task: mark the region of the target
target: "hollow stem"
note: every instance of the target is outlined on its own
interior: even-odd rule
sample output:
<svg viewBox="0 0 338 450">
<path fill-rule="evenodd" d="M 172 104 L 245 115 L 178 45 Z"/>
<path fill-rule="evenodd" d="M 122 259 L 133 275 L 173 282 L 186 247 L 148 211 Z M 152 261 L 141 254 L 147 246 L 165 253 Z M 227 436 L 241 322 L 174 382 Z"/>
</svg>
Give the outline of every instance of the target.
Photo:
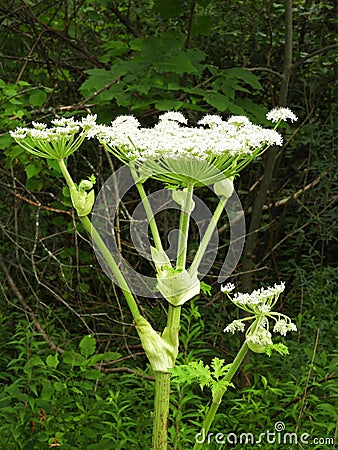
<svg viewBox="0 0 338 450">
<path fill-rule="evenodd" d="M 170 373 L 162 372 L 155 372 L 155 393 L 154 410 L 153 427 L 152 450 L 167 450 L 168 432 L 169 404 L 170 392 Z"/>
<path fill-rule="evenodd" d="M 214 419 L 220 404 L 223 396 L 227 389 L 227 386 L 219 394 L 218 392 L 217 398 L 213 398 L 211 405 L 208 410 L 204 419 L 202 426 L 201 432 L 196 435 L 196 437 L 199 436 L 198 441 L 197 440 L 192 450 L 197 450 L 202 449 L 204 444 L 205 438 L 208 434 L 209 430 Z M 233 377 L 237 371 L 247 352 L 248 347 L 245 341 L 237 354 L 229 370 L 223 379 L 227 382 L 230 383 Z"/>
</svg>

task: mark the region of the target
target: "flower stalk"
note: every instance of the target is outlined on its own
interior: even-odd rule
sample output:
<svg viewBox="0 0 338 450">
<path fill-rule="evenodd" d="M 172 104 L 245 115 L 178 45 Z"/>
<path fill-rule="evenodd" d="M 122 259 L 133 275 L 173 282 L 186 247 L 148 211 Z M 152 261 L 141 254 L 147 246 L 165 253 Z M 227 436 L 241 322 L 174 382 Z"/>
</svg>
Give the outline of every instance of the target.
<svg viewBox="0 0 338 450">
<path fill-rule="evenodd" d="M 223 396 L 227 389 L 227 386 L 231 381 L 233 377 L 239 368 L 249 348 L 245 341 L 237 354 L 227 373 L 224 377 L 224 381 L 227 382 L 222 390 L 218 391 L 217 396 L 213 397 L 211 405 L 208 410 L 203 421 L 201 432 L 200 434 L 203 436 L 207 435 L 220 405 Z M 198 450 L 203 448 L 204 442 L 196 442 L 192 450 Z"/>
</svg>

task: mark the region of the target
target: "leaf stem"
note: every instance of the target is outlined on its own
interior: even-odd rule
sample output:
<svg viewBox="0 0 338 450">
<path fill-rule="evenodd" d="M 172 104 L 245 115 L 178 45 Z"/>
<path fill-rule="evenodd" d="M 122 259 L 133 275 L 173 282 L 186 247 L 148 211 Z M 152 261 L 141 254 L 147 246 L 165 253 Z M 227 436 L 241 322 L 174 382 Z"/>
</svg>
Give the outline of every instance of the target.
<svg viewBox="0 0 338 450">
<path fill-rule="evenodd" d="M 149 200 L 147 196 L 142 182 L 136 182 L 136 186 L 138 190 L 144 208 L 149 222 L 149 225 L 152 235 L 156 249 L 162 252 L 164 252 L 160 236 L 157 225 Z M 135 175 L 133 170 L 131 169 L 133 176 L 135 180 Z"/>
<path fill-rule="evenodd" d="M 189 226 L 191 212 L 193 191 L 194 185 L 190 184 L 187 188 L 187 194 L 181 208 L 181 211 L 179 227 L 178 245 L 177 254 L 176 269 L 180 269 L 184 270 L 186 264 L 187 244 L 188 240 Z"/>
<path fill-rule="evenodd" d="M 227 198 L 225 201 L 222 196 L 219 202 L 205 232 L 201 242 L 196 253 L 193 261 L 189 269 L 190 276 L 197 271 L 209 243 L 212 235 L 215 229 L 223 211 Z"/>
<path fill-rule="evenodd" d="M 225 386 L 222 391 L 218 393 L 217 398 L 213 398 L 211 405 L 208 410 L 203 422 L 201 432 L 195 436 L 200 436 L 203 438 L 195 443 L 193 450 L 197 450 L 202 449 L 206 437 L 216 414 L 220 404 L 223 396 L 227 389 L 227 386 Z M 238 369 L 246 354 L 248 350 L 248 346 L 245 341 L 237 354 L 229 370 L 225 376 L 223 381 L 230 382 Z"/>
</svg>

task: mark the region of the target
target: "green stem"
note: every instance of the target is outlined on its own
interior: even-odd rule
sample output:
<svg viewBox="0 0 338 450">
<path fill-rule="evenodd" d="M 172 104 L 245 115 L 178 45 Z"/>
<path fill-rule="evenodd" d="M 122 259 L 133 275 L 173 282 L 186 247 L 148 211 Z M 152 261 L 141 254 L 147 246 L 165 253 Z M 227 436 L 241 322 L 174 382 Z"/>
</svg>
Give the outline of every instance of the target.
<svg viewBox="0 0 338 450">
<path fill-rule="evenodd" d="M 203 237 L 198 249 L 196 253 L 193 261 L 189 269 L 189 273 L 192 275 L 197 271 L 209 243 L 212 235 L 215 229 L 223 211 L 224 207 L 227 202 L 220 198 L 220 202 L 218 204 L 211 220 Z"/>
<path fill-rule="evenodd" d="M 142 183 L 140 182 L 136 182 L 136 186 L 138 190 L 141 199 L 148 219 L 150 228 L 153 238 L 156 249 L 162 252 L 164 252 L 160 236 L 150 203 L 147 196 Z M 132 172 L 133 176 L 135 180 L 135 177 L 133 171 Z"/>
<path fill-rule="evenodd" d="M 140 314 L 137 304 L 124 277 L 117 264 L 101 237 L 88 218 L 88 216 L 83 217 L 79 217 L 86 230 L 90 233 L 92 238 L 101 254 L 104 258 L 108 265 L 119 287 L 120 287 L 129 307 L 132 314 L 133 318 Z"/>
<path fill-rule="evenodd" d="M 155 372 L 155 394 L 154 409 L 153 432 L 153 450 L 161 450 L 167 448 L 168 434 L 169 407 L 170 391 L 170 373 L 159 372 Z M 167 323 L 167 327 L 172 330 L 173 335 L 177 336 L 177 340 L 173 339 L 178 343 L 178 336 L 180 325 L 180 320 L 181 306 L 175 307 L 169 304 Z M 177 349 L 176 353 L 177 355 L 178 347 Z"/>
<path fill-rule="evenodd" d="M 194 444 L 193 450 L 198 450 L 203 448 L 204 440 L 207 436 L 210 428 L 218 409 L 221 402 L 223 396 L 227 389 L 226 386 L 222 391 L 218 393 L 217 398 L 213 398 L 212 402 L 204 419 L 202 426 L 201 432 L 197 436 L 201 436 L 201 440 L 199 437 L 199 441 Z M 248 350 L 248 346 L 245 342 L 240 349 L 231 366 L 224 378 L 224 381 L 230 383 L 230 382 L 238 369 L 246 354 Z"/>
<path fill-rule="evenodd" d="M 59 160 L 58 159 L 58 163 L 62 173 L 64 177 L 69 188 L 75 188 L 75 184 L 72 179 L 70 174 L 69 173 L 65 163 L 63 159 Z"/>
<path fill-rule="evenodd" d="M 168 328 L 180 328 L 180 322 L 181 306 L 178 306 L 174 307 L 173 305 L 169 304 L 168 312 L 167 325 Z"/>
<path fill-rule="evenodd" d="M 192 198 L 194 185 L 190 184 L 187 188 L 187 194 L 184 202 L 181 209 L 179 228 L 180 231 L 178 239 L 178 245 L 177 256 L 176 269 L 185 269 L 187 249 L 189 226 L 191 212 Z"/>
<path fill-rule="evenodd" d="M 154 407 L 153 430 L 152 450 L 166 450 L 168 438 L 167 434 L 169 413 L 170 384 L 170 373 L 162 372 L 155 372 L 155 396 Z"/>
<path fill-rule="evenodd" d="M 140 313 L 137 304 L 124 277 L 117 264 L 104 242 L 95 228 L 89 220 L 88 216 L 79 217 L 84 227 L 91 236 L 101 254 L 104 258 L 114 276 L 117 283 L 120 287 L 126 300 L 132 314 L 133 318 L 141 314 Z M 58 161 L 60 168 L 69 188 L 76 186 L 72 179 L 69 173 L 63 159 Z"/>
<path fill-rule="evenodd" d="M 170 373 L 163 373 L 155 372 L 155 396 L 154 413 L 153 436 L 153 450 L 161 450 L 167 448 L 168 432 L 169 403 L 170 393 Z M 180 233 L 179 235 L 176 268 L 184 270 L 186 262 L 187 244 L 193 192 L 193 185 L 188 185 L 187 194 L 184 202 L 181 208 L 180 222 L 179 227 Z M 167 329 L 171 330 L 173 341 L 175 340 L 178 346 L 178 336 L 180 325 L 181 306 L 175 307 L 169 303 L 167 323 Z"/>
</svg>

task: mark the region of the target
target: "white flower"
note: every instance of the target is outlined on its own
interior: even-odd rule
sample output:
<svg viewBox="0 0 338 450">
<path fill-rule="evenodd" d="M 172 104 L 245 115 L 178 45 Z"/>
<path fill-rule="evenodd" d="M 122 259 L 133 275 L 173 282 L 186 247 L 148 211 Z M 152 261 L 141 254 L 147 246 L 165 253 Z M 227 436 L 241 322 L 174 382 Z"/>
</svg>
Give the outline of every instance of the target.
<svg viewBox="0 0 338 450">
<path fill-rule="evenodd" d="M 47 125 L 48 124 L 36 122 L 33 121 L 32 124 L 35 129 L 42 130 L 46 129 Z"/>
<path fill-rule="evenodd" d="M 69 118 L 65 118 L 64 117 L 60 118 L 54 119 L 51 121 L 55 126 L 60 127 L 72 127 L 76 124 L 73 117 Z"/>
<path fill-rule="evenodd" d="M 247 342 L 252 342 L 250 343 L 258 344 L 263 347 L 273 344 L 272 340 L 272 336 L 270 332 L 266 329 L 264 328 L 260 328 L 251 334 L 247 334 L 246 339 Z"/>
<path fill-rule="evenodd" d="M 179 112 L 172 111 L 161 115 L 157 124 L 151 128 L 142 128 L 136 119 L 131 116 L 125 116 L 119 117 L 113 121 L 110 127 L 95 127 L 97 137 L 104 146 L 127 164 L 133 163 L 134 168 L 138 171 L 168 183 L 184 186 L 192 182 L 196 185 L 213 184 L 222 179 L 233 177 L 253 159 L 261 154 L 271 145 L 282 145 L 282 138 L 275 130 L 268 130 L 253 124 L 246 118 L 239 116 L 230 118 L 227 122 L 218 116 L 207 115 L 197 124 L 210 127 L 187 127 L 187 119 Z"/>
<path fill-rule="evenodd" d="M 118 116 L 112 123 L 112 127 L 114 128 L 118 128 L 124 130 L 125 132 L 130 131 L 130 128 L 134 129 L 140 127 L 140 124 L 138 120 L 133 116 L 123 115 L 125 116 Z"/>
<path fill-rule="evenodd" d="M 168 111 L 159 117 L 159 120 L 162 121 L 172 121 L 186 124 L 187 122 L 187 120 L 182 113 L 173 111 Z"/>
<path fill-rule="evenodd" d="M 297 121 L 298 117 L 288 108 L 284 107 L 279 107 L 272 109 L 266 116 L 267 120 L 269 120 L 275 123 L 276 123 L 281 120 L 285 121 L 290 118 L 291 122 L 293 122 Z"/>
<path fill-rule="evenodd" d="M 20 140 L 25 138 L 27 134 L 27 132 L 25 128 L 19 127 L 14 131 L 10 130 L 9 133 L 12 138 L 16 140 Z"/>
<path fill-rule="evenodd" d="M 257 306 L 257 309 L 264 314 L 269 313 L 271 310 L 271 306 L 264 304 Z"/>
<path fill-rule="evenodd" d="M 76 151 L 89 133 L 95 126 L 96 116 L 89 115 L 81 121 L 76 121 L 72 118 L 59 118 L 52 120 L 52 127 L 48 128 L 46 124 L 37 122 L 32 122 L 33 128 L 19 128 L 14 132 L 10 133 L 13 138 L 26 150 L 36 156 L 58 160 L 64 159 Z"/>
<path fill-rule="evenodd" d="M 197 122 L 198 125 L 206 125 L 212 128 L 215 126 L 225 125 L 221 117 L 217 115 L 207 115 L 202 119 Z"/>
<path fill-rule="evenodd" d="M 225 293 L 229 293 L 235 289 L 235 285 L 231 283 L 227 283 L 226 285 L 221 286 L 221 292 Z"/>
<path fill-rule="evenodd" d="M 257 353 L 263 353 L 269 350 L 270 346 L 273 345 L 270 329 L 270 322 L 273 321 L 275 322 L 272 332 L 279 333 L 284 336 L 290 331 L 298 331 L 296 326 L 289 317 L 281 313 L 272 311 L 273 306 L 275 305 L 280 295 L 285 290 L 285 285 L 283 281 L 279 284 L 276 283 L 271 287 L 257 289 L 249 293 L 237 293 L 231 298 L 229 294 L 233 285 L 229 284 L 221 287 L 221 291 L 227 294 L 233 303 L 240 308 L 249 313 L 245 318 L 233 321 L 223 331 L 234 333 L 238 330 L 244 332 L 244 321 L 252 321 L 246 332 L 246 339 L 249 349 Z"/>
<path fill-rule="evenodd" d="M 235 320 L 229 324 L 223 331 L 226 332 L 231 332 L 233 335 L 236 331 L 240 331 L 243 332 L 245 328 L 245 324 L 240 320 Z"/>
<path fill-rule="evenodd" d="M 96 123 L 97 115 L 87 115 L 86 117 L 82 118 L 81 123 L 82 128 L 87 129 L 91 129 L 96 126 Z"/>
<path fill-rule="evenodd" d="M 286 321 L 284 318 L 280 318 L 282 319 L 277 320 L 273 329 L 273 330 L 275 333 L 279 333 L 284 336 L 285 336 L 287 332 L 292 331 L 297 331 L 297 328 L 295 324 L 290 321 Z"/>
<path fill-rule="evenodd" d="M 249 125 L 251 123 L 249 119 L 245 116 L 233 116 L 228 119 L 228 123 L 233 124 L 237 126 Z"/>
<path fill-rule="evenodd" d="M 285 289 L 285 285 L 282 281 L 280 284 L 276 284 L 272 287 L 258 289 L 253 291 L 249 294 L 250 293 L 236 293 L 232 299 L 235 304 L 242 309 L 248 312 L 255 313 L 268 313 L 275 304 L 279 296 Z"/>
</svg>

